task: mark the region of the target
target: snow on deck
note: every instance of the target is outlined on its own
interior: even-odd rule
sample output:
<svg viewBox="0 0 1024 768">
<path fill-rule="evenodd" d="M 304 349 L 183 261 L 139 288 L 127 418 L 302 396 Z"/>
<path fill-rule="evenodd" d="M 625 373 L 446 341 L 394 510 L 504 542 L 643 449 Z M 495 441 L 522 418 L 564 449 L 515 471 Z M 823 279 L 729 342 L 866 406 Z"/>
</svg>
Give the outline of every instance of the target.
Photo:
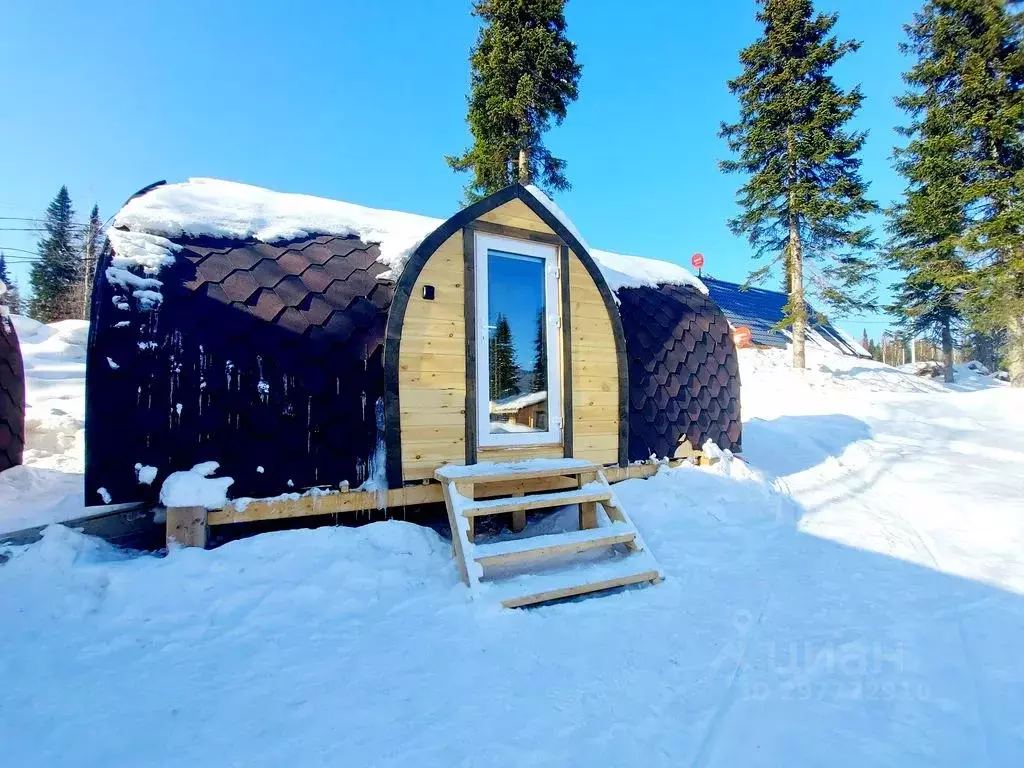
<svg viewBox="0 0 1024 768">
<path fill-rule="evenodd" d="M 539 458 L 508 462 L 480 462 L 470 465 L 462 465 L 450 464 L 438 468 L 437 473 L 440 477 L 452 480 L 490 475 L 500 475 L 552 470 L 571 470 L 583 468 L 591 468 L 595 466 L 593 462 L 584 459 L 566 458 Z"/>
<path fill-rule="evenodd" d="M 161 185 L 129 201 L 115 217 L 107 233 L 116 254 L 114 268 L 139 267 L 151 280 L 165 264 L 173 263 L 174 238 L 203 236 L 237 240 L 253 239 L 269 244 L 316 235 L 357 236 L 362 242 L 379 244 L 379 261 L 389 268 L 381 279 L 397 279 L 415 248 L 445 220 L 397 211 L 378 209 L 309 195 L 277 192 L 246 184 L 207 178 L 193 178 L 186 182 Z M 669 283 L 693 285 L 706 294 L 708 289 L 684 267 L 668 262 L 601 251 L 590 251 L 612 289 Z M 526 188 L 589 249 L 581 235 L 562 210 L 536 187 Z"/>
</svg>

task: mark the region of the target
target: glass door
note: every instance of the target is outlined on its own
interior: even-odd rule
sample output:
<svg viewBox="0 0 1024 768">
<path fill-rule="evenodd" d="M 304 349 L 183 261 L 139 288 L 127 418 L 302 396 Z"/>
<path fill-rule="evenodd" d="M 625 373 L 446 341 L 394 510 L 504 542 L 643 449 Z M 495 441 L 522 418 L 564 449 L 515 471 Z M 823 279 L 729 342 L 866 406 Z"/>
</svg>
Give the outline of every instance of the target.
<svg viewBox="0 0 1024 768">
<path fill-rule="evenodd" d="M 477 363 L 478 442 L 480 446 L 527 445 L 559 443 L 561 439 L 559 321 L 557 251 L 555 246 L 476 233 Z"/>
</svg>

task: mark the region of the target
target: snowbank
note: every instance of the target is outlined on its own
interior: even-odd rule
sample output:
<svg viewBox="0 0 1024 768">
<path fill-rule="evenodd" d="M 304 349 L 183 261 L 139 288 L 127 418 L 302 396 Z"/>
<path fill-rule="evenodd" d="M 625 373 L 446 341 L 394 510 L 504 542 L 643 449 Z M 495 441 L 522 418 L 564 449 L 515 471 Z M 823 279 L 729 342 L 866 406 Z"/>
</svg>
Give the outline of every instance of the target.
<svg viewBox="0 0 1024 768">
<path fill-rule="evenodd" d="M 84 402 L 85 368 L 88 322 L 79 320 L 68 320 L 46 325 L 21 315 L 12 315 L 21 345 L 26 377 L 26 440 L 25 463 L 31 466 L 70 472 L 82 472 L 84 458 Z"/>
</svg>

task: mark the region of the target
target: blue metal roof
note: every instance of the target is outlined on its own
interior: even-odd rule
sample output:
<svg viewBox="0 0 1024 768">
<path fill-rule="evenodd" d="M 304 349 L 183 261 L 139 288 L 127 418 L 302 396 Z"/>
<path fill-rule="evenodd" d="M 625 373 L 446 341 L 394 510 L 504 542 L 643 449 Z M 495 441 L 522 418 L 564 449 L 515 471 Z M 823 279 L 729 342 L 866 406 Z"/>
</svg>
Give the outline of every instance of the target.
<svg viewBox="0 0 1024 768">
<path fill-rule="evenodd" d="M 788 300 L 786 294 L 755 287 L 745 287 L 735 283 L 702 277 L 711 298 L 721 309 L 733 327 L 745 326 L 751 330 L 753 344 L 782 348 L 786 347 L 789 338 L 783 333 L 772 328 L 783 319 L 783 309 Z M 815 311 L 807 304 L 811 326 L 819 331 L 820 335 L 842 353 L 857 356 L 856 350 L 844 341 L 838 332 L 827 322 L 818 322 Z"/>
</svg>

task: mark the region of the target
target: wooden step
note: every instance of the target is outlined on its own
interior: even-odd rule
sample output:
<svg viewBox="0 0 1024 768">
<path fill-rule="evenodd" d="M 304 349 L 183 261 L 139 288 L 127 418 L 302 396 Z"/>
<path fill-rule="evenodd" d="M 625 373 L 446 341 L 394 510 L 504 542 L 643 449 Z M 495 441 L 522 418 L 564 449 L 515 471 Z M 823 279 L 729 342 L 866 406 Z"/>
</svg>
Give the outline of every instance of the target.
<svg viewBox="0 0 1024 768">
<path fill-rule="evenodd" d="M 435 478 L 440 481 L 479 484 L 571 475 L 578 475 L 599 470 L 600 466 L 587 460 L 567 458 L 568 459 L 538 459 L 515 462 L 483 462 L 471 465 L 445 465 L 435 469 Z"/>
<path fill-rule="evenodd" d="M 646 552 L 641 551 L 622 558 L 540 574 L 528 574 L 497 582 L 485 582 L 480 585 L 481 593 L 491 599 L 498 599 L 504 607 L 514 608 L 645 582 L 658 582 L 662 576 L 656 561 Z"/>
<path fill-rule="evenodd" d="M 536 536 L 477 545 L 473 549 L 473 559 L 483 567 L 491 567 L 521 562 L 537 558 L 579 553 L 592 549 L 632 543 L 637 535 L 632 525 L 616 524 L 599 528 Z"/>
<path fill-rule="evenodd" d="M 605 485 L 596 482 L 585 485 L 580 489 L 510 498 L 500 498 L 484 500 L 470 500 L 463 498 L 455 501 L 456 510 L 466 517 L 473 517 L 519 511 L 526 511 L 575 504 L 581 504 L 607 501 L 611 499 L 611 490 Z"/>
</svg>

